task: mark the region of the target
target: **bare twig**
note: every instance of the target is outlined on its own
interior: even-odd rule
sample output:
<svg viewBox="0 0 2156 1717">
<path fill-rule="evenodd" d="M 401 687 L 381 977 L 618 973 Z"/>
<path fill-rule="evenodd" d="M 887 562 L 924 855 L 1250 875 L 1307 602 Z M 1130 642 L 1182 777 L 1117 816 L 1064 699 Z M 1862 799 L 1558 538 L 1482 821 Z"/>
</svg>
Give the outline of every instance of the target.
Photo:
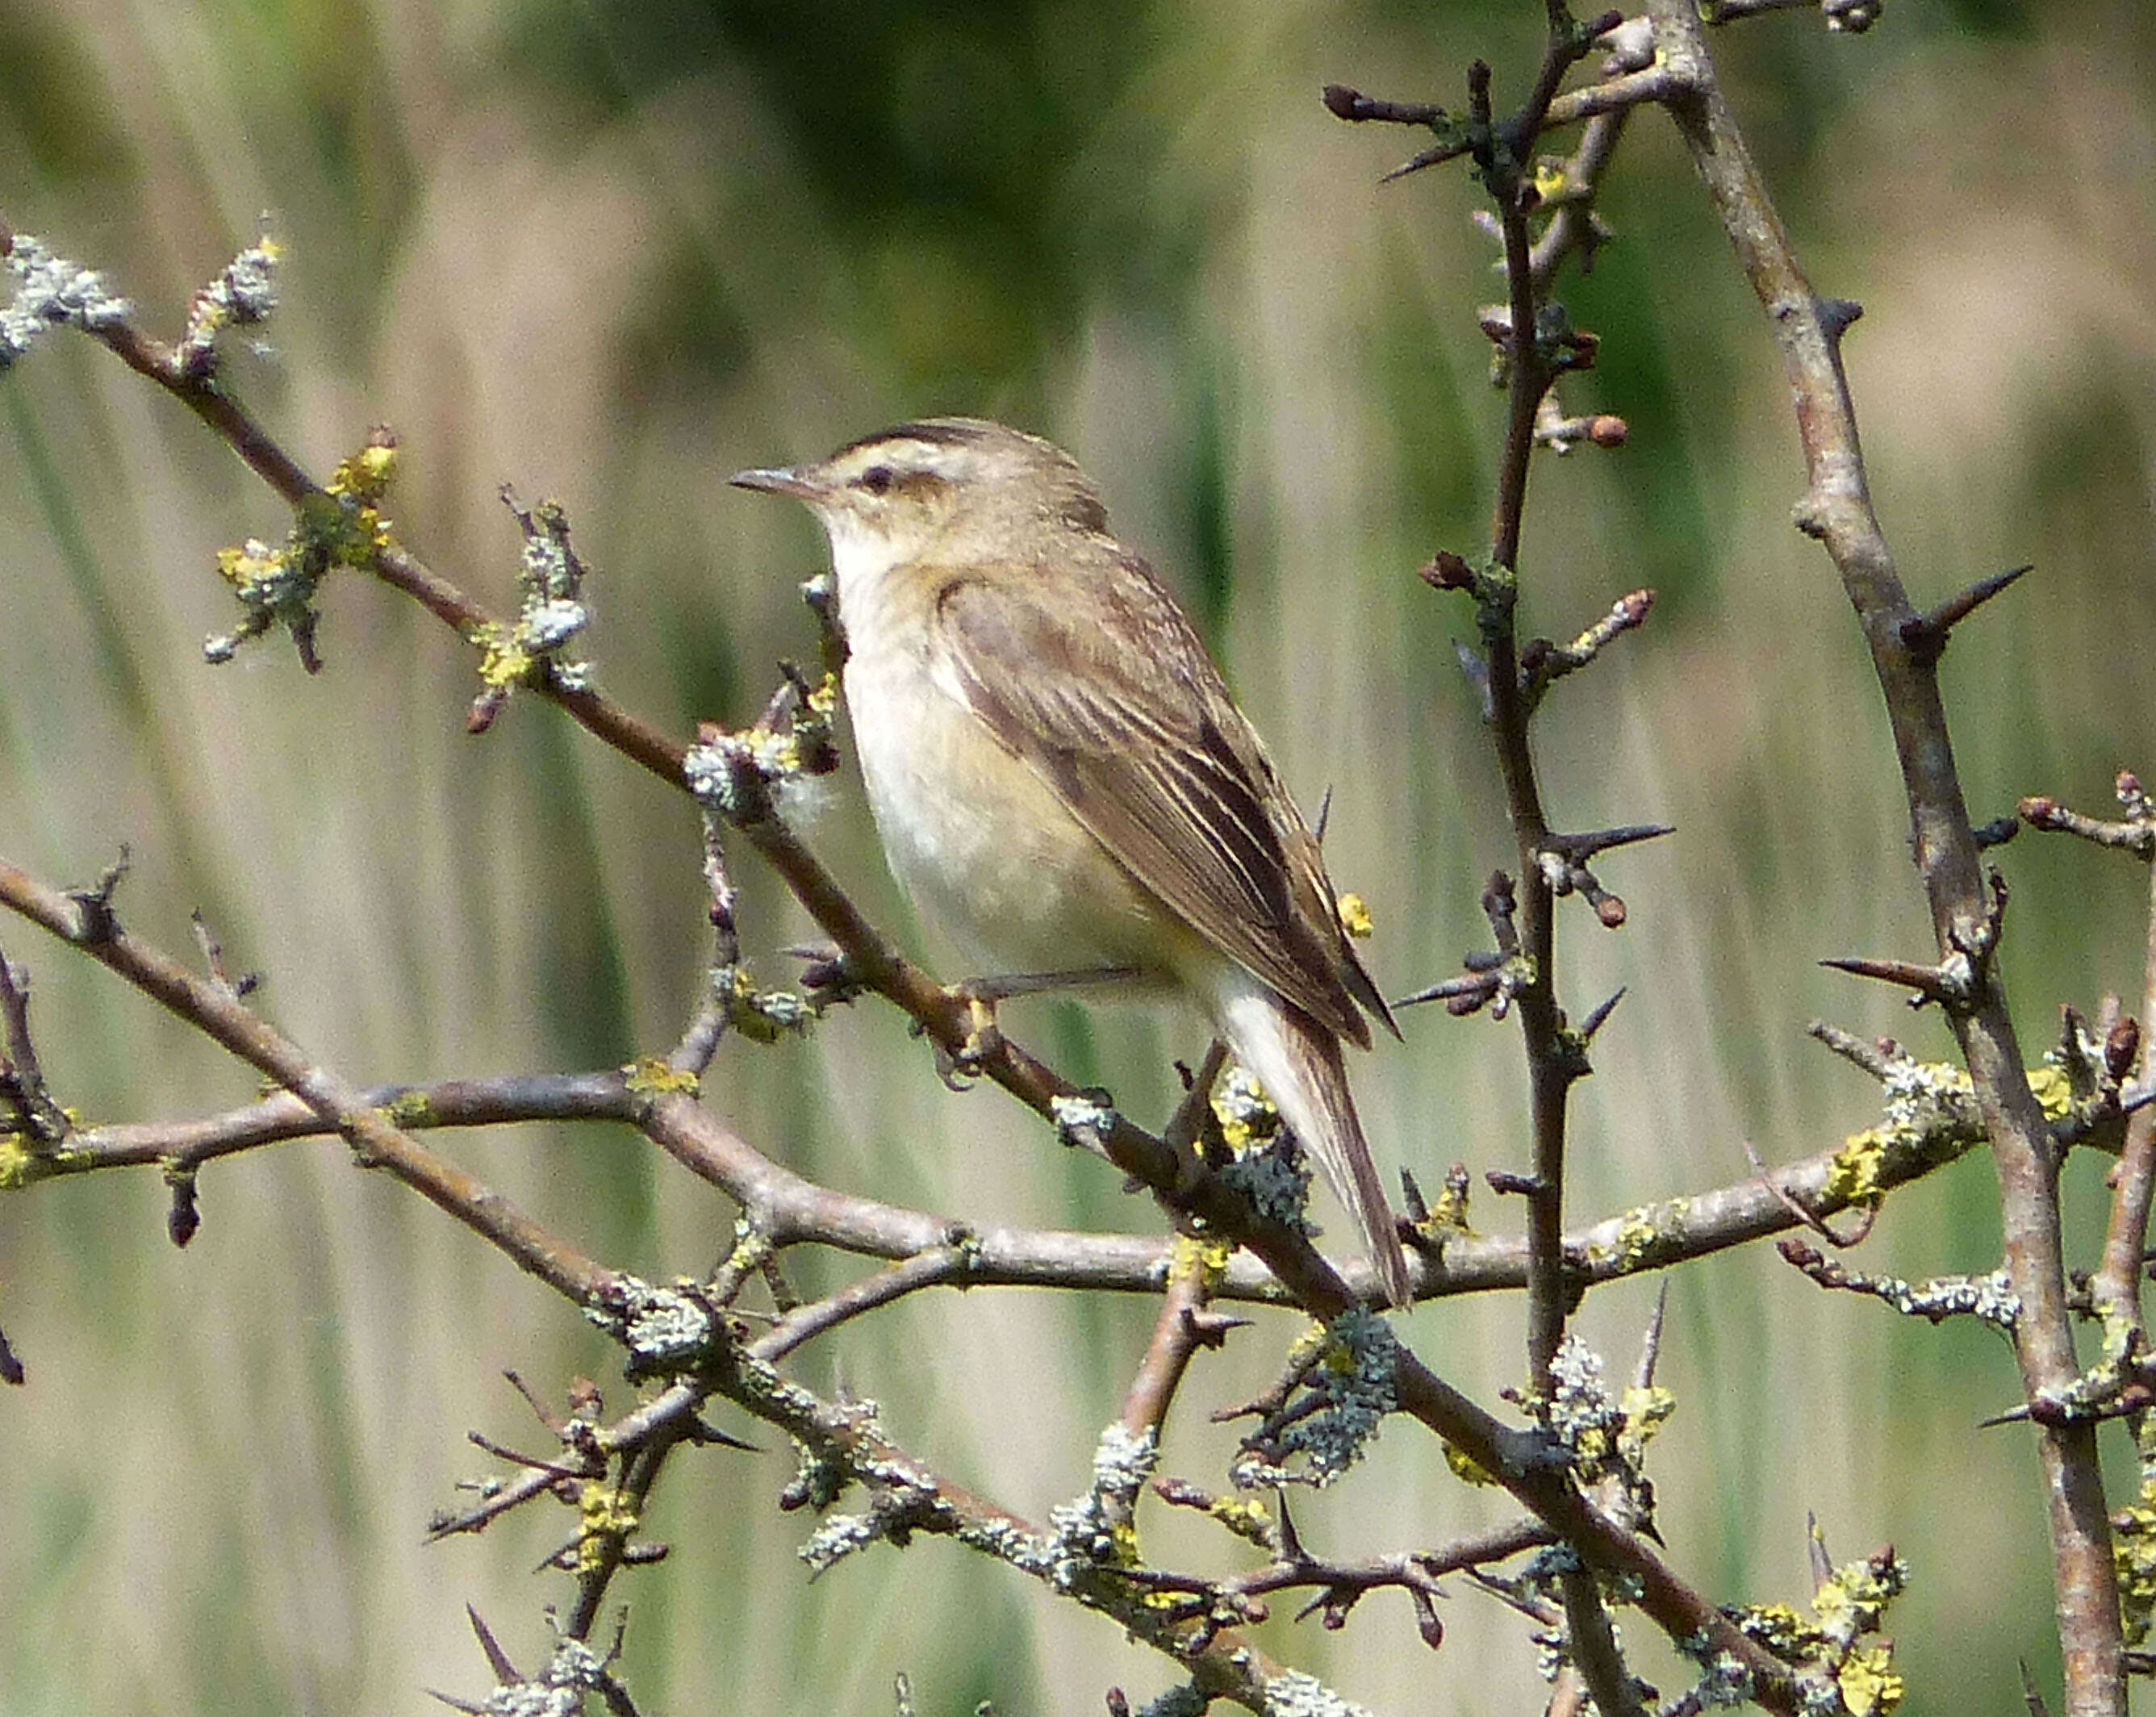
<svg viewBox="0 0 2156 1717">
<path fill-rule="evenodd" d="M 1128 1388 L 1119 1417 L 1125 1428 L 1134 1436 L 1151 1432 L 1158 1438 L 1164 1426 L 1169 1407 L 1189 1363 L 1201 1347 L 1221 1345 L 1233 1322 L 1205 1311 L 1211 1292 L 1205 1266 L 1193 1243 L 1186 1247 L 1184 1266 L 1172 1272 L 1151 1339 Z"/>
<path fill-rule="evenodd" d="M 48 1090 L 30 1029 L 28 1013 L 29 981 L 26 971 L 13 964 L 0 949 L 0 1120 L 12 1113 L 13 1126 L 0 1126 L 0 1130 L 16 1133 L 33 1151 L 44 1152 L 63 1143 L 73 1128 L 68 1116 Z"/>
<path fill-rule="evenodd" d="M 0 859 L 0 904 L 80 950 L 290 1092 L 348 1142 L 362 1166 L 382 1166 L 495 1246 L 520 1266 L 580 1304 L 594 1304 L 615 1281 L 614 1274 L 538 1225 L 475 1177 L 434 1154 L 363 1101 L 361 1094 L 262 1021 L 213 979 L 195 976 L 176 961 L 123 932 L 113 920 L 109 891 L 95 908 L 40 884 L 12 864 Z"/>
</svg>

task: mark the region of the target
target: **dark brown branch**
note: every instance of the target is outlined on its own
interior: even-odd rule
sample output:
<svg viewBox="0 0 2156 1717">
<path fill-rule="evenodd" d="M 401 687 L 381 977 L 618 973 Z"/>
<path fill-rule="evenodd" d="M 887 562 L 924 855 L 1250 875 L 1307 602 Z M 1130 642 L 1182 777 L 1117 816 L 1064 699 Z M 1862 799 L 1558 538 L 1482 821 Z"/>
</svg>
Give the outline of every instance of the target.
<svg viewBox="0 0 2156 1717">
<path fill-rule="evenodd" d="M 1373 121 L 1432 127 L 1444 123 L 1450 118 L 1445 109 L 1434 104 L 1400 102 L 1369 96 L 1348 85 L 1334 84 L 1325 85 L 1322 92 L 1322 105 L 1337 118 L 1353 122 Z"/>
<path fill-rule="evenodd" d="M 1917 659 L 1902 637 L 1902 624 L 1915 615 L 1875 515 L 1840 350 L 1846 310 L 1818 296 L 1805 277 L 1717 84 L 1693 0 L 1648 0 L 1661 63 L 1689 87 L 1669 109 L 1774 333 L 1792 393 L 1810 481 L 1797 522 L 1829 551 L 1871 648 L 1903 777 L 1911 818 L 1912 848 L 1943 959 L 1984 946 L 1994 912 L 1958 775 L 1934 664 Z M 1975 993 L 1947 1015 L 1962 1048 L 1999 1176 L 2008 1271 L 2021 1310 L 2015 1339 L 2025 1392 L 2032 1400 L 2067 1391 L 2078 1372 L 2070 1325 L 2052 1147 L 2041 1110 L 2030 1089 L 1996 962 L 1977 961 Z M 2121 1623 L 2107 1509 L 2092 1427 L 2060 1424 L 2041 1431 L 2069 1710 L 2078 1717 L 2123 1711 Z"/>
<path fill-rule="evenodd" d="M 1502 227 L 1507 295 L 1507 425 L 1497 482 L 1486 587 L 1479 607 L 1486 654 L 1490 724 L 1516 844 L 1519 876 L 1519 944 L 1530 977 L 1514 992 L 1529 1069 L 1532 1168 L 1525 1181 L 1528 1258 L 1527 1325 L 1529 1386 L 1540 1400 L 1553 1398 L 1553 1371 L 1573 1293 L 1563 1248 L 1567 1099 L 1570 1085 L 1587 1070 L 1577 1043 L 1568 1038 L 1554 987 L 1554 887 L 1539 859 L 1550 837 L 1527 735 L 1535 699 L 1523 684 L 1517 639 L 1517 583 L 1527 481 L 1541 406 L 1561 363 L 1544 346 L 1529 218 L 1534 194 L 1523 171 L 1566 73 L 1588 52 L 1593 38 L 1617 26 L 1615 13 L 1576 28 L 1560 0 L 1550 0 L 1546 50 L 1531 95 L 1500 134 L 1489 128 L 1489 71 L 1479 63 L 1468 74 L 1476 162 Z M 1592 1576 L 1565 1584 L 1571 1635 L 1586 1647 L 1578 1660 L 1604 1710 L 1629 1714 L 1637 1709 Z M 1573 1544 L 1590 1566 L 1614 1570 L 1609 1556 L 1645 1552 L 1645 1543 L 1577 1496 L 1568 1483 L 1565 1492 L 1605 1540 L 1602 1545 L 1552 1515 L 1552 1499 L 1516 1493 Z M 1714 1618 L 1722 1633 L 1736 1638 L 1735 1629 L 1648 1554 L 1664 1589 L 1645 1606 L 1663 1627 L 1680 1638 Z"/>
</svg>

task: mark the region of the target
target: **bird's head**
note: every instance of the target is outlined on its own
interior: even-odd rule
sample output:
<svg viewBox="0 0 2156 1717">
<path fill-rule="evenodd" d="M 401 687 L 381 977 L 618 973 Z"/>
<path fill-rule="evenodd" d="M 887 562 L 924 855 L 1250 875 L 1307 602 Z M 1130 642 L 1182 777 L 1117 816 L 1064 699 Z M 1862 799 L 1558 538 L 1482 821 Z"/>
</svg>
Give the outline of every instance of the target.
<svg viewBox="0 0 2156 1717">
<path fill-rule="evenodd" d="M 826 527 L 844 580 L 849 560 L 885 565 L 929 560 L 953 563 L 1030 549 L 1060 532 L 1105 530 L 1107 519 L 1096 489 L 1070 457 L 1046 440 L 985 420 L 954 418 L 910 422 L 856 440 L 822 460 L 798 467 L 744 470 L 730 479 L 736 486 L 793 496 L 810 506 Z"/>
</svg>

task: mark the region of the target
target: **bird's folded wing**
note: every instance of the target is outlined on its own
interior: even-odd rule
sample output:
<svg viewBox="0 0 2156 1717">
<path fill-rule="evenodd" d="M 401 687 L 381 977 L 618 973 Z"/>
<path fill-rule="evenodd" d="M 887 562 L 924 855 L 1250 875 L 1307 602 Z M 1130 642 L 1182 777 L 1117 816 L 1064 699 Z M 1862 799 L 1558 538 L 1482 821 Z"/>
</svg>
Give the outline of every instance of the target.
<svg viewBox="0 0 2156 1717">
<path fill-rule="evenodd" d="M 1209 941 L 1327 1028 L 1367 1047 L 1370 1034 L 1354 999 L 1368 987 L 1355 963 L 1340 929 L 1314 841 L 1278 782 L 1255 735 L 1235 706 L 1194 632 L 1142 561 L 1123 556 L 1124 578 L 1095 582 L 1095 593 L 1118 592 L 1105 607 L 1090 602 L 1084 627 L 1065 620 L 1054 600 L 1061 571 L 991 582 L 955 570 L 939 591 L 934 637 L 942 670 L 1000 741 L 1055 787 L 1078 819 L 1136 879 Z"/>
</svg>

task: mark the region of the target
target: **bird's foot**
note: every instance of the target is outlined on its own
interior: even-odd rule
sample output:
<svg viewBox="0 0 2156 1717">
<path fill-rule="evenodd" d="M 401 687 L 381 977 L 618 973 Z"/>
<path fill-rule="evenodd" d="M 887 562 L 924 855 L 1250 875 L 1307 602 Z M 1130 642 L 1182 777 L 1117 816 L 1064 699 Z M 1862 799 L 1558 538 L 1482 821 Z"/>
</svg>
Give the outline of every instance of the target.
<svg viewBox="0 0 2156 1717">
<path fill-rule="evenodd" d="M 950 1089 L 963 1090 L 981 1076 L 988 1060 L 1004 1042 L 995 1017 L 995 1003 L 999 993 L 990 986 L 968 983 L 948 986 L 946 992 L 967 1007 L 968 1023 L 966 1034 L 954 1051 L 938 1043 L 935 1044 L 938 1075 Z"/>
<path fill-rule="evenodd" d="M 1065 991 L 1100 985 L 1130 983 L 1145 976 L 1137 966 L 1101 966 L 978 977 L 947 986 L 946 992 L 968 1009 L 968 1031 L 955 1052 L 937 1047 L 938 1070 L 946 1084 L 954 1089 L 963 1089 L 983 1072 L 986 1062 L 1000 1048 L 1004 1040 L 996 1020 L 996 1003 L 1013 997 Z"/>
</svg>

